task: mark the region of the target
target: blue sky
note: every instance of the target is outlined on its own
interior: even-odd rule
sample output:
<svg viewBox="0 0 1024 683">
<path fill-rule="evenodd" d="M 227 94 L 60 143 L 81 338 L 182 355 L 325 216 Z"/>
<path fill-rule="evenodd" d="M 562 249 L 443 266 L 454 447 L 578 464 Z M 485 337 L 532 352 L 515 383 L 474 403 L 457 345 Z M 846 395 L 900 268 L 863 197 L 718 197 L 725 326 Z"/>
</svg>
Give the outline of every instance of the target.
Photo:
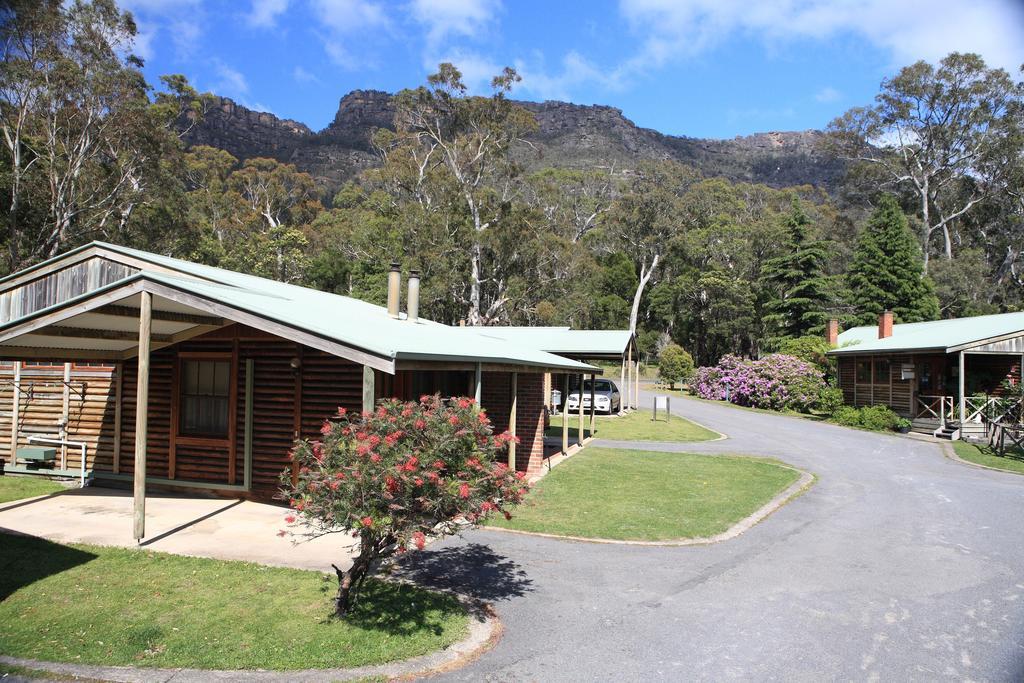
<svg viewBox="0 0 1024 683">
<path fill-rule="evenodd" d="M 1024 0 L 592 0 L 588 2 L 508 0 L 120 0 L 135 16 L 141 30 L 135 51 L 144 58 L 150 81 L 165 73 L 184 73 L 196 87 L 229 97 L 246 106 L 303 122 L 318 131 L 333 119 L 340 96 L 354 89 L 396 90 L 421 84 L 442 60 L 458 64 L 473 91 L 486 93 L 488 80 L 505 65 L 514 65 L 524 78 L 514 95 L 529 100 L 553 99 L 616 106 L 639 125 L 678 135 L 722 138 L 762 131 L 819 128 L 850 107 L 870 102 L 882 79 L 917 59 L 936 61 L 952 50 L 980 52 L 989 63 L 1017 72 L 1024 59 Z"/>
</svg>

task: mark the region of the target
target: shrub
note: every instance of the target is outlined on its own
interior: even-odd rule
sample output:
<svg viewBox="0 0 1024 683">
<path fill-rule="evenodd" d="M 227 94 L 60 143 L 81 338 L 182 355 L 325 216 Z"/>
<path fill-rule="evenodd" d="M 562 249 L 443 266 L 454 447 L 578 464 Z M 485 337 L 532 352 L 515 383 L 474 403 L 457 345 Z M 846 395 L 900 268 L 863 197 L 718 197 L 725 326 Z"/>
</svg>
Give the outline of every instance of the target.
<svg viewBox="0 0 1024 683">
<path fill-rule="evenodd" d="M 288 470 L 281 475 L 282 490 L 294 512 L 285 517 L 287 524 L 304 527 L 303 536 L 314 537 L 345 531 L 359 539 L 359 553 L 348 572 L 335 568 L 339 584 L 335 600 L 336 616 L 346 616 L 373 561 L 413 547 L 423 548 L 427 534 L 450 534 L 458 530 L 460 520 L 475 524 L 497 510 L 509 517 L 507 508 L 520 502 L 527 489 L 521 473 L 516 473 L 495 458 L 512 437 L 507 434 L 494 436 L 487 415 L 469 398 L 460 398 L 445 406 L 438 396 L 423 396 L 419 402 L 382 401 L 374 412 L 351 416 L 341 407 L 336 418 L 323 423 L 321 441 L 300 441 L 292 451 L 299 468 L 295 484 Z"/>
<path fill-rule="evenodd" d="M 842 390 L 837 387 L 830 387 L 823 389 L 819 395 L 815 408 L 819 411 L 827 415 L 834 415 L 838 410 L 844 406 L 844 396 Z"/>
<path fill-rule="evenodd" d="M 772 354 L 762 359 L 749 361 L 731 355 L 723 356 L 716 366 L 699 368 L 694 375 L 693 388 L 699 397 L 715 400 L 728 400 L 736 404 L 774 410 L 796 410 L 806 412 L 815 407 L 827 385 L 821 371 L 813 365 L 794 357 L 781 354 Z"/>
<path fill-rule="evenodd" d="M 883 405 L 865 407 L 861 409 L 861 424 L 864 428 L 876 431 L 893 431 L 897 428 L 900 418 L 895 412 L 888 407 Z"/>
<path fill-rule="evenodd" d="M 825 338 L 820 336 L 804 336 L 802 337 L 788 339 L 782 342 L 778 350 L 779 353 L 792 356 L 816 365 L 824 372 L 831 371 L 832 363 L 827 354 L 831 347 Z"/>
<path fill-rule="evenodd" d="M 832 414 L 831 420 L 843 426 L 856 427 L 862 426 L 860 410 L 851 406 L 843 405 Z"/>
<path fill-rule="evenodd" d="M 658 357 L 659 376 L 669 383 L 670 389 L 674 389 L 676 382 L 684 381 L 692 375 L 694 370 L 694 362 L 692 356 L 680 346 L 676 344 L 668 344 L 663 348 Z"/>
</svg>

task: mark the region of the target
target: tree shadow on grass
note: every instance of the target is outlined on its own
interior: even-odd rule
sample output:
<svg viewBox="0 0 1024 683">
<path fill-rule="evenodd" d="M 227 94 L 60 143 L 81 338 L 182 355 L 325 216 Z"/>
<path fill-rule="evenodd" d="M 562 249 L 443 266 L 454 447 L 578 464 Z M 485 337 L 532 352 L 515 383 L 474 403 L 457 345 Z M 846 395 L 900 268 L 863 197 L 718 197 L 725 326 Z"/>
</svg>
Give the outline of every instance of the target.
<svg viewBox="0 0 1024 683">
<path fill-rule="evenodd" d="M 18 590 L 35 582 L 84 564 L 96 558 L 94 554 L 40 538 L 9 533 L 0 527 L 0 602 Z"/>
</svg>

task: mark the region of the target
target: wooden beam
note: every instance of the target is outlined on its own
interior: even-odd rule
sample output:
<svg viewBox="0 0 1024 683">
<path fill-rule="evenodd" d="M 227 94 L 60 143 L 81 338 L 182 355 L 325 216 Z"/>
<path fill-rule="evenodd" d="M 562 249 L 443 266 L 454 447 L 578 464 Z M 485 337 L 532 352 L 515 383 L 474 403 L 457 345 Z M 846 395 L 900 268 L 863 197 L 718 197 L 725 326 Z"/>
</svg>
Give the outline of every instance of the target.
<svg viewBox="0 0 1024 683">
<path fill-rule="evenodd" d="M 245 408 L 244 443 L 243 487 L 247 491 L 251 490 L 252 478 L 253 434 L 253 417 L 254 359 L 248 357 L 245 362 Z"/>
<path fill-rule="evenodd" d="M 120 341 L 136 341 L 137 337 L 136 332 L 122 330 L 87 328 L 53 325 L 36 331 L 32 334 L 64 338 L 88 339 Z M 151 342 L 169 342 L 172 335 L 163 334 L 151 334 Z"/>
<path fill-rule="evenodd" d="M 508 425 L 508 432 L 513 437 L 508 444 L 508 465 L 511 470 L 515 471 L 516 467 L 516 445 L 515 440 L 517 425 L 517 392 L 518 375 L 515 371 L 510 374 L 510 409 Z"/>
<path fill-rule="evenodd" d="M 29 347 L 0 345 L 0 354 L 6 359 L 30 360 L 34 359 L 58 361 L 69 360 L 84 360 L 93 361 L 110 360 L 115 361 L 120 360 L 125 356 L 121 351 L 74 349 L 47 347 Z"/>
<path fill-rule="evenodd" d="M 632 345 L 630 345 L 627 350 L 626 365 L 625 396 L 626 410 L 632 408 L 632 400 L 633 396 L 632 387 L 632 374 L 633 370 L 632 359 Z"/>
<path fill-rule="evenodd" d="M 179 312 L 153 310 L 152 319 L 158 321 L 186 323 L 190 324 L 217 327 L 225 325 L 225 320 L 219 317 Z M 93 313 L 120 317 L 138 318 L 140 311 L 136 308 L 128 306 L 111 304 L 96 309 Z"/>
<path fill-rule="evenodd" d="M 115 394 L 114 417 L 113 446 L 113 454 L 112 471 L 116 474 L 120 472 L 120 462 L 122 443 L 122 411 L 123 379 L 124 365 L 121 361 L 115 364 Z"/>
<path fill-rule="evenodd" d="M 300 344 L 295 344 L 296 359 L 298 367 L 294 369 L 293 420 L 293 441 L 297 442 L 302 436 L 302 407 L 303 385 L 303 353 L 304 347 Z M 299 462 L 292 457 L 291 468 L 291 478 L 293 486 L 297 485 L 298 481 L 299 467 Z"/>
<path fill-rule="evenodd" d="M 480 405 L 482 397 L 482 365 L 477 362 L 475 371 L 474 394 L 474 398 L 477 405 Z"/>
<path fill-rule="evenodd" d="M 236 481 L 237 457 L 238 397 L 239 343 L 236 337 L 233 341 L 229 374 L 230 378 L 229 399 L 229 417 L 228 478 L 228 485 L 235 485 Z"/>
<path fill-rule="evenodd" d="M 581 372 L 578 376 L 579 388 L 578 413 L 578 434 L 577 441 L 578 445 L 582 446 L 584 439 L 584 414 L 585 414 L 583 402 L 584 376 Z"/>
<path fill-rule="evenodd" d="M 570 417 L 568 409 L 569 383 L 569 374 L 563 375 L 563 386 L 562 399 L 564 407 L 562 411 L 562 454 L 566 455 L 568 451 L 568 444 L 569 422 Z"/>
<path fill-rule="evenodd" d="M 14 360 L 14 380 L 12 388 L 12 407 L 11 438 L 11 448 L 9 457 L 9 461 L 11 465 L 15 464 L 19 430 L 21 393 L 21 362 Z"/>
<path fill-rule="evenodd" d="M 958 355 L 959 367 L 958 387 L 959 393 L 959 420 L 962 430 L 965 423 L 966 410 L 965 381 L 965 374 L 966 366 L 965 359 L 966 357 L 964 351 L 961 350 Z"/>
<path fill-rule="evenodd" d="M 363 366 L 362 385 L 362 410 L 365 412 L 372 412 L 375 407 L 375 398 L 376 394 L 375 379 L 375 370 L 371 367 L 367 366 Z"/>
<path fill-rule="evenodd" d="M 134 538 L 140 542 L 145 536 L 145 514 L 148 399 L 150 354 L 152 294 L 142 291 L 139 321 L 139 355 L 136 400 L 135 453 L 135 461 L 133 477 L 134 519 Z"/>
<path fill-rule="evenodd" d="M 589 419 L 590 425 L 590 433 L 592 437 L 595 433 L 596 429 L 595 406 L 595 392 L 596 376 L 591 373 L 590 378 L 591 385 L 590 396 L 591 402 Z"/>
<path fill-rule="evenodd" d="M 626 360 L 624 355 L 621 360 L 620 379 L 620 383 L 618 388 L 620 396 L 620 402 L 618 408 L 618 415 L 623 416 L 625 409 L 625 388 L 626 366 Z"/>
</svg>

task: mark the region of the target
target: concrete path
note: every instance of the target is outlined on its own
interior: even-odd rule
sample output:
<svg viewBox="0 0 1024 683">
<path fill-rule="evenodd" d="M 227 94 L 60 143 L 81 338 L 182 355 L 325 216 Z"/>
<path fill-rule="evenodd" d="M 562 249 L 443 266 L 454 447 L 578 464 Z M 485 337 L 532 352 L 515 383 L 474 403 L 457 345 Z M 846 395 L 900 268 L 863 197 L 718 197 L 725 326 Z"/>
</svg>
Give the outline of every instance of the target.
<svg viewBox="0 0 1024 683">
<path fill-rule="evenodd" d="M 1024 680 L 1024 477 L 969 467 L 945 458 L 936 444 L 684 399 L 672 401 L 673 410 L 730 436 L 725 441 L 659 446 L 668 450 L 773 456 L 817 475 L 818 484 L 742 536 L 713 546 L 672 548 L 601 545 L 479 530 L 437 544 L 406 559 L 407 574 L 429 584 L 451 587 L 493 602 L 506 628 L 496 649 L 446 679 L 471 681 L 708 680 Z"/>
<path fill-rule="evenodd" d="M 233 560 L 242 560 L 271 565 L 332 572 L 331 562 L 344 566 L 351 562 L 353 547 L 350 539 L 338 534 L 296 544 L 288 537 L 278 537 L 278 531 L 286 527 L 283 518 L 288 510 L 278 506 L 220 498 L 149 493 L 147 497 L 147 534 L 143 548 L 179 554 Z M 0 504 L 0 528 L 58 541 L 112 546 L 137 547 L 132 535 L 132 499 L 130 491 L 95 487 L 71 489 L 55 495 Z"/>
</svg>

